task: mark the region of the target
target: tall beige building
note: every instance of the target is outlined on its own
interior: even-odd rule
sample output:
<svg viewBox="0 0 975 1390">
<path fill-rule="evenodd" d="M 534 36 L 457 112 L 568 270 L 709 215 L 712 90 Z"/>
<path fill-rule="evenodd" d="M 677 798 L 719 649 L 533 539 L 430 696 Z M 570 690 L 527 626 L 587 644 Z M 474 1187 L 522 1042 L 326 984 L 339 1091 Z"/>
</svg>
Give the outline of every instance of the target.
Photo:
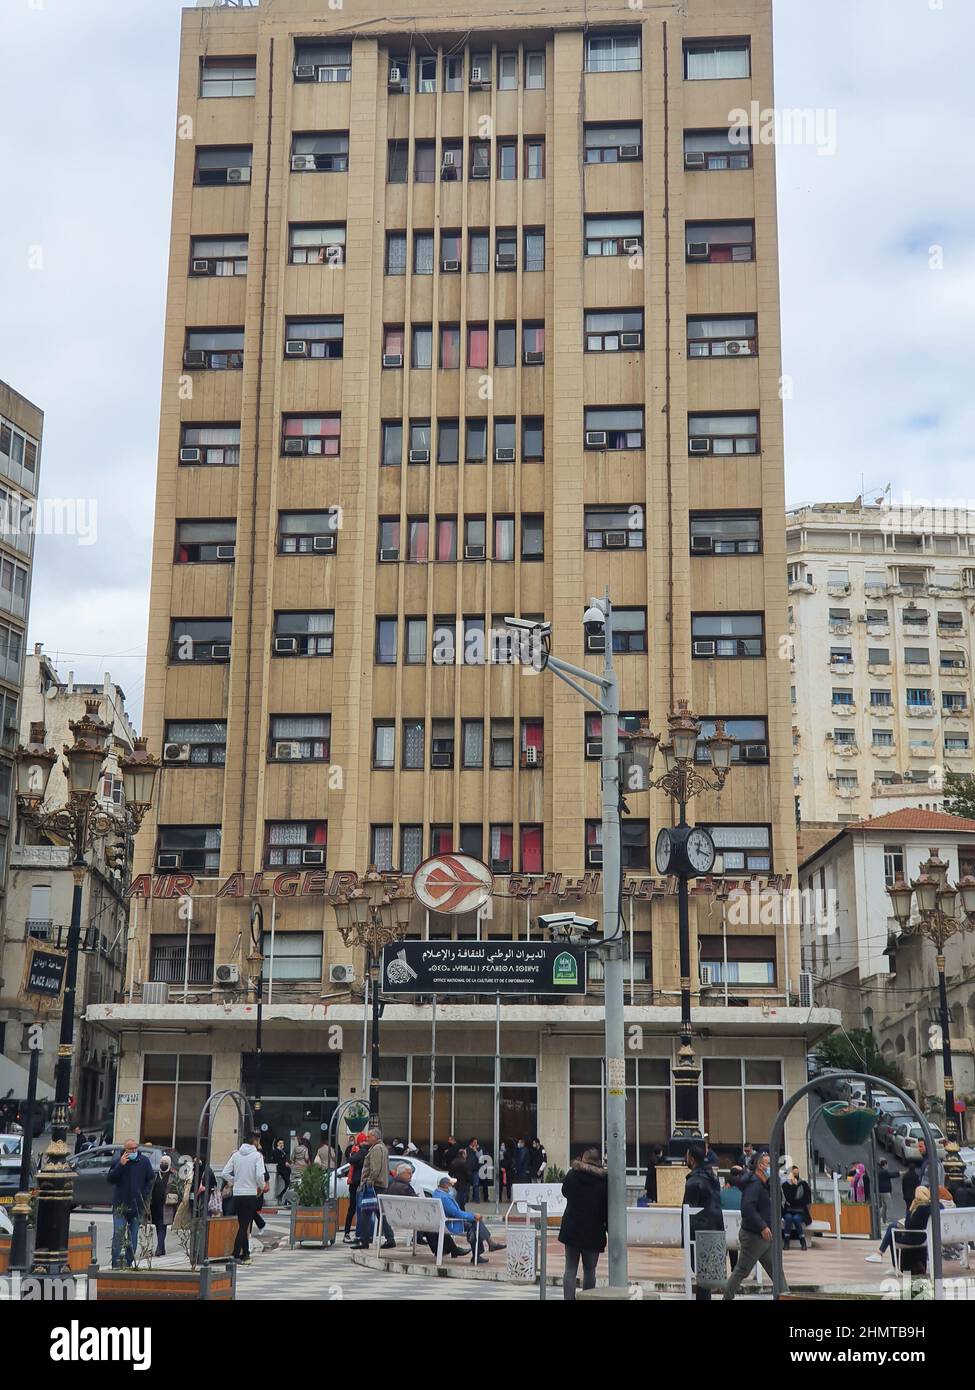
<svg viewBox="0 0 975 1390">
<path fill-rule="evenodd" d="M 251 901 L 261 895 L 275 960 L 265 960 L 263 1115 L 273 1134 L 320 1126 L 339 1097 L 365 1087 L 362 983 L 344 984 L 332 968 L 348 964 L 327 895 L 370 864 L 410 871 L 429 853 L 463 848 L 492 865 L 497 887 L 488 919 L 412 915 L 413 936 L 538 936 L 537 914 L 569 902 L 599 916 L 599 725 L 571 691 L 516 664 L 499 624 L 505 614 L 546 616 L 561 656 L 596 667 L 580 621 L 590 595 L 611 589 L 623 710 L 659 726 L 680 698 L 708 721 L 725 716 L 741 747 L 725 793 L 694 802 L 697 821 L 713 827 L 727 879 L 766 880 L 795 872 L 788 667 L 778 652 L 786 611 L 774 150 L 749 138 L 748 111 L 772 105 L 770 0 L 704 0 L 649 6 L 539 4 L 459 16 L 451 5 L 334 8 L 312 0 L 273 0 L 258 7 L 206 7 L 184 13 L 144 729 L 165 756 L 157 809 L 141 833 L 141 863 L 159 895 L 141 904 L 126 1002 L 95 1009 L 122 1037 L 118 1130 L 187 1144 L 208 1086 L 255 1086 Z M 693 922 L 702 1080 L 702 1114 L 718 1150 L 764 1138 L 782 1097 L 805 1079 L 804 1053 L 833 1015 L 798 1008 L 798 936 L 746 912 L 733 921 L 703 884 Z M 631 796 L 623 830 L 624 922 L 630 945 L 629 1163 L 636 1172 L 669 1129 L 679 986 L 674 902 L 651 874 L 651 839 L 673 810 L 659 794 Z M 602 987 L 596 962 L 584 1001 L 501 1001 L 500 1134 L 540 1133 L 557 1162 L 601 1132 Z M 431 1086 L 431 1001 L 384 1007 L 382 1110 L 386 1132 L 422 1143 L 452 1131 L 493 1144 L 494 998 L 441 1003 L 436 1013 L 436 1082 Z"/>
</svg>

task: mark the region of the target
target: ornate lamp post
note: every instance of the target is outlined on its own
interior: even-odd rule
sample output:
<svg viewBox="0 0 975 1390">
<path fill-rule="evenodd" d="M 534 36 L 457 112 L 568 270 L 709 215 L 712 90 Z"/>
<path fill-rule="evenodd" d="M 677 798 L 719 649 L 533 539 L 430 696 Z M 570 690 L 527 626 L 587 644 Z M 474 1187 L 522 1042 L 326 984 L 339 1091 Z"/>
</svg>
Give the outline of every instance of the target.
<svg viewBox="0 0 975 1390">
<path fill-rule="evenodd" d="M 387 945 L 403 939 L 408 929 L 413 896 L 399 876 L 384 876 L 374 866 L 370 866 L 359 887 L 337 898 L 334 903 L 337 927 L 345 945 L 364 948 L 371 995 L 371 1064 L 369 1088 L 369 1105 L 372 1122 L 379 1123 L 380 1042 L 379 1036 L 380 1018 L 380 966 L 382 950 Z"/>
<path fill-rule="evenodd" d="M 112 729 L 98 715 L 98 700 L 87 700 L 84 716 L 68 724 L 74 741 L 63 748 L 69 795 L 64 806 L 45 807 L 45 799 L 57 752 L 44 746 L 44 725 L 32 723 L 29 743 L 16 750 L 18 812 L 23 821 L 39 832 L 65 844 L 72 851 L 73 894 L 56 1071 L 51 1140 L 37 1177 L 38 1193 L 33 1272 L 55 1276 L 67 1268 L 67 1248 L 73 1181 L 66 1144 L 83 885 L 88 866 L 85 855 L 96 841 L 110 835 L 135 834 L 151 804 L 159 763 L 147 750 L 147 740 L 136 738 L 134 751 L 119 759 L 126 801 L 121 812 L 108 811 L 98 804 L 98 792 Z"/>
<path fill-rule="evenodd" d="M 730 770 L 734 740 L 726 733 L 723 721 L 716 721 L 714 734 L 701 740 L 701 722 L 691 714 L 685 700 L 668 717 L 668 741 L 664 741 L 645 724 L 627 740 L 635 750 L 646 754 L 638 789 L 651 788 L 664 791 L 677 803 L 679 815 L 677 826 L 660 830 L 656 841 L 655 860 L 658 872 L 677 877 L 681 1012 L 679 1058 L 673 1070 L 675 1115 L 667 1155 L 673 1160 L 683 1160 L 689 1141 L 702 1137 L 698 1099 L 699 1068 L 693 1050 L 691 1016 L 691 975 L 688 885 L 690 878 L 710 873 L 716 856 L 713 841 L 708 831 L 686 824 L 686 805 L 697 793 L 722 790 Z M 696 754 L 700 742 L 709 752 L 711 773 L 697 769 Z M 656 778 L 651 775 L 658 747 L 665 760 L 665 771 Z"/>
<path fill-rule="evenodd" d="M 958 1156 L 960 1135 L 955 1106 L 949 1013 L 945 971 L 945 945 L 959 932 L 975 930 L 975 878 L 966 875 L 954 887 L 947 882 L 948 866 L 935 847 L 921 866 L 921 874 L 909 884 L 902 877 L 886 890 L 890 898 L 892 912 L 905 934 L 920 934 L 935 945 L 939 990 L 940 1029 L 943 1063 L 946 1152 L 944 1164 L 946 1182 L 955 1183 L 964 1177 L 964 1165 Z M 912 917 L 912 904 L 917 911 Z M 960 901 L 961 915 L 957 914 Z"/>
</svg>

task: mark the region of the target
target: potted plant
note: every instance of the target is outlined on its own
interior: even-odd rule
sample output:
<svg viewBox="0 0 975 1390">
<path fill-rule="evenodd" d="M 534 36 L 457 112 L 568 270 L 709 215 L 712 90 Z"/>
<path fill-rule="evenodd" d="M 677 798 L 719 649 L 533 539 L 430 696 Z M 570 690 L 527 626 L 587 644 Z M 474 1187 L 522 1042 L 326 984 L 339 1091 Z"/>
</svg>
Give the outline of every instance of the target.
<svg viewBox="0 0 975 1390">
<path fill-rule="evenodd" d="M 291 1248 L 309 1241 L 324 1245 L 334 1238 L 335 1215 L 336 1205 L 328 1201 L 325 1170 L 315 1163 L 310 1163 L 303 1169 L 296 1187 L 296 1200 L 292 1208 L 291 1225 L 289 1244 Z"/>
</svg>

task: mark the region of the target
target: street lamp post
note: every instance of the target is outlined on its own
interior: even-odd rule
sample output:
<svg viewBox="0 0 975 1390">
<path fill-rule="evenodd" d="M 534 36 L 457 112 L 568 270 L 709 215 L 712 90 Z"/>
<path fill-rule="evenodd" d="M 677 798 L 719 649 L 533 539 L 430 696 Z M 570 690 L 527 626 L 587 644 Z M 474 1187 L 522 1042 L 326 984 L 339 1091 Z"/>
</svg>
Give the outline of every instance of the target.
<svg viewBox="0 0 975 1390">
<path fill-rule="evenodd" d="M 707 832 L 687 825 L 686 810 L 689 799 L 704 791 L 722 791 L 730 769 L 734 740 L 725 732 L 723 720 L 716 721 L 714 734 L 701 740 L 701 722 L 691 715 L 686 701 L 680 701 L 677 710 L 668 716 L 669 738 L 665 743 L 645 725 L 627 739 L 636 750 L 645 750 L 646 764 L 634 791 L 652 788 L 665 791 L 677 804 L 679 816 L 676 827 L 660 830 L 655 851 L 657 869 L 677 877 L 681 1016 L 678 1060 L 673 1069 L 674 1091 L 674 1122 L 667 1155 L 673 1161 L 683 1161 L 689 1141 L 703 1137 L 699 1111 L 699 1069 L 693 1049 L 691 1015 L 691 962 L 689 916 L 689 879 L 710 872 L 716 859 L 713 842 Z M 699 771 L 695 763 L 699 740 L 708 751 L 712 775 Z M 651 775 L 658 746 L 665 759 L 665 772 L 655 779 Z"/>
<path fill-rule="evenodd" d="M 965 1168 L 959 1156 L 960 1136 L 955 1104 L 949 1013 L 945 969 L 945 946 L 957 933 L 975 930 L 975 878 L 966 875 L 955 886 L 947 882 L 948 866 L 935 847 L 921 866 L 920 876 L 909 883 L 900 877 L 888 890 L 893 914 L 905 934 L 919 934 L 931 941 L 936 950 L 944 1091 L 946 1155 L 944 1166 L 946 1183 L 955 1183 L 963 1180 Z M 937 1155 L 929 1155 L 930 1160 L 936 1167 Z M 912 905 L 917 911 L 912 917 Z"/>
<path fill-rule="evenodd" d="M 67 1249 L 73 1182 L 66 1145 L 74 1029 L 74 1014 L 84 881 L 88 866 L 85 855 L 95 842 L 110 835 L 135 834 L 151 804 L 159 762 L 148 753 L 145 739 L 136 739 L 134 751 L 118 759 L 124 782 L 125 804 L 121 814 L 103 809 L 98 803 L 98 792 L 112 729 L 98 715 L 98 700 L 87 700 L 84 716 L 68 723 L 74 742 L 63 748 L 69 795 L 65 805 L 45 808 L 45 799 L 57 752 L 44 746 L 44 724 L 31 724 L 29 743 L 16 750 L 18 811 L 22 820 L 39 832 L 67 845 L 71 852 L 71 868 L 74 881 L 57 1060 L 51 1139 L 37 1178 L 38 1191 L 33 1272 L 42 1275 L 57 1275 L 67 1268 Z"/>
<path fill-rule="evenodd" d="M 359 887 L 336 898 L 333 904 L 339 933 L 345 945 L 363 947 L 366 954 L 366 972 L 371 993 L 371 1063 L 369 1087 L 369 1103 L 371 1123 L 379 1125 L 380 1039 L 380 968 L 382 951 L 385 946 L 403 939 L 409 926 L 412 896 L 398 875 L 385 876 L 371 865 Z"/>
</svg>

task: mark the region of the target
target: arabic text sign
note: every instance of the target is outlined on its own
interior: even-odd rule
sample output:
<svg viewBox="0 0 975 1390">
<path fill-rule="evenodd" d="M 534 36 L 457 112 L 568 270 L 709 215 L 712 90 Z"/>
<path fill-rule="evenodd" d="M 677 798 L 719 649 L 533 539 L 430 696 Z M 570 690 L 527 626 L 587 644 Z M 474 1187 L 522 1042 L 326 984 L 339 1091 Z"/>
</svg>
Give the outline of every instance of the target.
<svg viewBox="0 0 975 1390">
<path fill-rule="evenodd" d="M 489 868 L 479 860 L 470 855 L 450 853 L 431 857 L 420 864 L 413 876 L 413 891 L 418 901 L 425 907 L 438 913 L 452 915 L 477 911 L 492 896 L 493 876 Z"/>
<path fill-rule="evenodd" d="M 386 947 L 383 956 L 382 989 L 385 993 L 418 994 L 475 994 L 479 993 L 573 995 L 586 993 L 586 954 L 584 948 L 560 946 L 542 942 L 452 941 L 409 941 Z"/>
<path fill-rule="evenodd" d="M 63 989 L 67 962 L 67 954 L 47 947 L 30 945 L 27 952 L 21 995 L 28 997 L 37 997 L 48 1003 L 59 1001 Z"/>
</svg>

